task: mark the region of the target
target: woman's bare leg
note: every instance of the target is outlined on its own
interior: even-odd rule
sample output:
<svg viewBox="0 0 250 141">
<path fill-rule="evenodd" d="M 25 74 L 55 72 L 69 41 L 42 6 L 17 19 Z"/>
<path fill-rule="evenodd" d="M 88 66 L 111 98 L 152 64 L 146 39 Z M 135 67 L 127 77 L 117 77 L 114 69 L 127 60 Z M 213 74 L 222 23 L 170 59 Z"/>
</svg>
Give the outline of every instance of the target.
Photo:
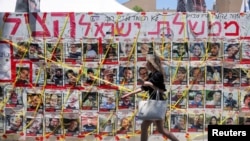
<svg viewBox="0 0 250 141">
<path fill-rule="evenodd" d="M 141 141 L 147 141 L 148 139 L 148 129 L 151 124 L 153 121 L 147 120 L 146 120 L 142 122 L 141 127 Z"/>
<path fill-rule="evenodd" d="M 172 141 L 179 141 L 174 135 L 174 134 L 166 130 L 163 125 L 164 125 L 164 121 L 162 120 L 159 120 L 155 121 L 155 123 L 157 127 L 158 132 L 164 135 L 170 139 Z"/>
</svg>

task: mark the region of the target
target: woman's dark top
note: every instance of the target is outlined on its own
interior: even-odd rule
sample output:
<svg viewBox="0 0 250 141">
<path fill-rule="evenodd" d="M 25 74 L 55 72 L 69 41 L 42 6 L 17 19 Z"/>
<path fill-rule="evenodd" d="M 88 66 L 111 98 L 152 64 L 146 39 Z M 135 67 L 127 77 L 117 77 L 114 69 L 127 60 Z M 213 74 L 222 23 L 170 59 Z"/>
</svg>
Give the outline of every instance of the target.
<svg viewBox="0 0 250 141">
<path fill-rule="evenodd" d="M 164 77 L 162 73 L 158 71 L 153 72 L 155 73 L 150 73 L 149 76 L 150 77 L 146 80 L 149 81 L 156 87 L 164 91 L 166 91 L 166 88 L 164 82 Z M 156 99 L 156 92 L 154 92 L 154 89 L 152 87 L 148 86 L 141 86 L 141 89 L 145 91 L 149 91 L 149 95 L 150 99 Z M 159 96 L 160 100 L 164 100 L 163 95 L 164 94 L 159 92 Z"/>
</svg>

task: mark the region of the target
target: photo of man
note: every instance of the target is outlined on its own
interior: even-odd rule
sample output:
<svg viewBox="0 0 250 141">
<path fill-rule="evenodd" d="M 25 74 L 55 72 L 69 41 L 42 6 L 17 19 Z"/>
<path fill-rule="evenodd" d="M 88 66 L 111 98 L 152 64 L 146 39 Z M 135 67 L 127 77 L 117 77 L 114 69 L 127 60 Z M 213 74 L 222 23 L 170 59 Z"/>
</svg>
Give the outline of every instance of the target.
<svg viewBox="0 0 250 141">
<path fill-rule="evenodd" d="M 171 113 L 171 124 L 170 122 L 171 126 L 169 127 L 171 127 L 171 131 L 174 132 L 185 132 L 187 128 L 187 116 L 184 114 L 177 114 L 173 113 L 172 115 Z"/>
<path fill-rule="evenodd" d="M 99 93 L 96 92 L 82 92 L 82 109 L 85 110 L 97 110 L 98 108 L 98 103 L 97 98 L 98 98 L 97 94 Z"/>
<path fill-rule="evenodd" d="M 116 72 L 117 74 L 117 69 L 115 68 L 111 69 L 113 68 L 103 68 L 105 69 L 101 69 L 101 76 L 103 80 L 102 82 L 101 80 L 101 84 L 104 85 L 108 86 L 109 85 L 116 84 L 116 78 L 117 80 Z"/>
<path fill-rule="evenodd" d="M 26 130 L 26 135 L 29 136 L 37 136 L 42 135 L 43 131 L 43 119 L 40 117 L 30 117 L 26 118 L 26 125 L 29 125 Z"/>
<path fill-rule="evenodd" d="M 226 86 L 240 86 L 240 76 L 239 72 L 240 74 L 240 69 L 238 68 L 225 68 L 224 66 L 223 72 L 224 70 L 223 75 L 224 73 L 223 85 Z"/>
<path fill-rule="evenodd" d="M 200 90 L 189 90 L 189 108 L 203 108 L 204 105 L 203 98 L 204 100 L 203 95 L 201 90 Z"/>
<path fill-rule="evenodd" d="M 149 72 L 146 67 L 141 66 L 139 67 L 138 68 L 138 72 L 137 85 L 139 85 L 143 84 L 144 81 L 147 80 L 149 73 Z"/>
<path fill-rule="evenodd" d="M 30 70 L 29 72 L 30 68 L 28 67 L 16 67 L 17 76 L 16 77 L 16 82 L 15 80 L 16 85 L 23 86 L 28 85 L 30 82 Z"/>
<path fill-rule="evenodd" d="M 98 117 L 99 113 L 93 112 L 88 112 L 90 111 L 86 112 L 85 112 L 81 114 L 81 133 L 88 134 L 93 135 L 91 134 L 96 134 L 98 131 Z"/>
<path fill-rule="evenodd" d="M 99 59 L 98 48 L 98 44 L 96 43 L 85 43 L 83 44 L 84 56 L 84 60 L 89 61 L 97 61 Z"/>
<path fill-rule="evenodd" d="M 124 85 L 128 85 L 133 83 L 134 79 L 134 68 L 132 67 L 120 66 L 119 71 L 120 69 L 119 77 L 120 75 L 120 84 Z"/>
<path fill-rule="evenodd" d="M 221 44 L 219 43 L 214 43 L 208 42 L 208 60 L 215 61 L 222 60 L 221 49 Z"/>
<path fill-rule="evenodd" d="M 97 126 L 96 123 L 94 123 L 92 118 L 88 118 L 87 121 L 87 123 L 83 125 L 83 131 L 86 132 L 92 132 L 96 130 L 97 130 Z"/>
<path fill-rule="evenodd" d="M 62 93 L 55 91 L 46 91 L 45 94 L 45 111 L 48 112 L 57 112 L 61 110 L 62 102 Z"/>
<path fill-rule="evenodd" d="M 42 112 L 43 110 L 43 102 L 42 95 L 38 93 L 27 93 L 27 111 L 31 111 Z"/>
<path fill-rule="evenodd" d="M 75 136 L 79 135 L 80 131 L 80 123 L 79 116 L 78 114 L 74 114 L 70 113 L 71 114 L 65 113 L 63 115 L 63 122 L 64 132 L 66 135 L 67 136 Z"/>
<path fill-rule="evenodd" d="M 79 102 L 80 102 L 79 98 L 78 91 L 75 91 L 73 90 L 68 93 L 70 94 L 64 93 L 64 103 L 65 101 L 64 106 L 64 111 L 67 112 L 77 112 L 79 109 Z"/>
<path fill-rule="evenodd" d="M 174 42 L 172 46 L 173 47 L 172 50 L 172 59 L 178 61 L 187 61 L 189 60 L 188 49 L 188 43 L 178 43 Z"/>
<path fill-rule="evenodd" d="M 14 59 L 28 59 L 29 57 L 29 43 L 27 42 L 18 42 L 16 46 L 14 46 Z"/>
<path fill-rule="evenodd" d="M 174 66 L 176 67 L 172 67 L 172 84 L 175 85 L 186 85 L 187 83 L 187 79 L 188 75 L 187 72 L 187 68 L 181 66 L 179 67 Z"/>
<path fill-rule="evenodd" d="M 70 59 L 74 59 L 75 60 L 76 59 L 81 60 L 82 58 L 81 59 L 82 55 L 81 57 L 82 53 L 81 55 L 82 48 L 80 47 L 82 47 L 80 43 L 70 43 L 69 45 L 68 43 L 68 48 L 67 52 L 68 52 L 67 58 Z"/>
<path fill-rule="evenodd" d="M 15 89 L 12 88 L 8 89 L 10 88 L 6 89 L 5 94 L 6 92 L 6 99 L 8 99 L 6 105 L 4 106 L 9 107 L 23 107 L 23 101 L 22 96 L 23 92 L 22 94 L 22 89 L 15 88 Z"/>
<path fill-rule="evenodd" d="M 46 128 L 46 133 L 49 134 L 47 133 L 58 135 L 60 135 L 62 132 L 60 119 L 57 117 L 49 117 L 49 115 L 47 115 L 46 120 L 45 126 Z"/>
<path fill-rule="evenodd" d="M 224 91 L 224 99 L 223 97 L 224 101 L 224 110 L 237 110 L 238 106 L 238 101 L 235 99 L 238 99 L 238 93 L 231 93 L 233 92 L 225 93 Z"/>
<path fill-rule="evenodd" d="M 63 69 L 61 68 L 56 68 L 52 67 L 54 68 L 48 68 L 49 71 L 47 71 L 47 78 L 49 74 L 50 76 L 51 74 L 51 80 L 50 78 L 48 83 L 54 85 L 63 85 Z"/>
<path fill-rule="evenodd" d="M 22 115 L 14 114 L 16 113 L 10 114 L 9 112 L 7 113 L 6 114 L 6 119 L 5 128 L 6 126 L 5 130 L 7 130 L 4 132 L 9 133 L 17 133 L 21 131 L 23 131 L 23 117 Z"/>
<path fill-rule="evenodd" d="M 37 61 L 46 59 L 45 58 L 44 53 L 43 44 L 39 43 L 30 43 L 29 50 L 29 58 L 33 61 Z"/>
</svg>

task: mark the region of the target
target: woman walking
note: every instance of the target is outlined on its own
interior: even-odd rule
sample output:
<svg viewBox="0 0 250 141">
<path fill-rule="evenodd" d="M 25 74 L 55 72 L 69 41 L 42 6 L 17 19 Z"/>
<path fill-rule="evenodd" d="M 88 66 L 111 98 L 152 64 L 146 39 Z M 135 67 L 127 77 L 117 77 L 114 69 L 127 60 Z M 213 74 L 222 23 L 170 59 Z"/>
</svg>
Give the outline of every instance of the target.
<svg viewBox="0 0 250 141">
<path fill-rule="evenodd" d="M 156 55 L 153 57 L 147 58 L 147 61 L 146 66 L 149 71 L 151 71 L 146 81 L 145 79 L 141 87 L 141 88 L 138 89 L 132 92 L 126 94 L 121 97 L 124 98 L 131 95 L 136 94 L 143 91 L 149 91 L 149 97 L 152 99 L 156 99 L 156 93 L 154 93 L 154 90 L 157 89 L 159 90 L 160 98 L 159 100 L 164 100 L 164 96 L 163 98 L 164 92 L 166 90 L 164 82 L 164 74 L 163 69 L 161 65 L 161 59 Z M 141 141 L 147 141 L 148 139 L 148 129 L 150 125 L 154 122 L 156 124 L 158 132 L 164 135 L 170 139 L 172 141 L 179 141 L 172 133 L 168 131 L 163 127 L 164 123 L 164 120 L 143 120 L 142 124 L 141 125 Z"/>
</svg>

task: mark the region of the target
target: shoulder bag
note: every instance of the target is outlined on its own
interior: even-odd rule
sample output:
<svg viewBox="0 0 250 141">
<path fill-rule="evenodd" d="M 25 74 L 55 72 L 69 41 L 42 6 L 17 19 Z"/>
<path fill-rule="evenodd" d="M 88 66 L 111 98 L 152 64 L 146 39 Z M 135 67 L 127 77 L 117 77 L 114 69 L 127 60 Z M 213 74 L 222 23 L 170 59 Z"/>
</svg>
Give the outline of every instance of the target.
<svg viewBox="0 0 250 141">
<path fill-rule="evenodd" d="M 151 99 L 149 98 L 146 100 L 139 101 L 138 108 L 138 110 L 137 115 L 138 119 L 145 120 L 161 120 L 165 119 L 165 116 L 167 108 L 167 101 L 165 100 L 159 100 L 160 98 L 159 94 L 159 90 L 155 90 L 154 92 L 156 92 L 156 100 Z"/>
</svg>

